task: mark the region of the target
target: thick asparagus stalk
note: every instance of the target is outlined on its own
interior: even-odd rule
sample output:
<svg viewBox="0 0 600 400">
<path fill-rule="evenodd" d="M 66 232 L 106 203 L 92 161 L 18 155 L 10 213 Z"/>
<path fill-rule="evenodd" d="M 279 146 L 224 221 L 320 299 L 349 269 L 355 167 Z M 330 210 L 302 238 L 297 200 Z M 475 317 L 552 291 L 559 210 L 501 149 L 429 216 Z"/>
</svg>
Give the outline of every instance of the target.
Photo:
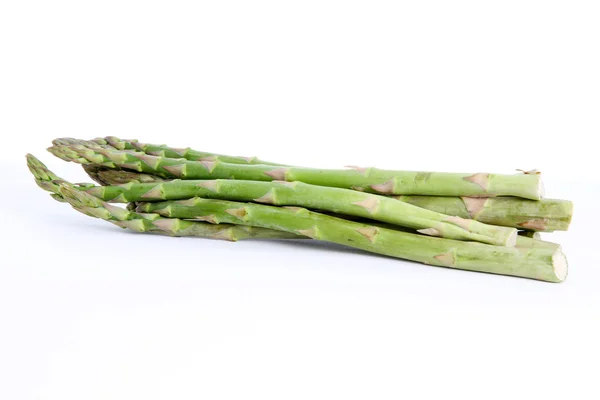
<svg viewBox="0 0 600 400">
<path fill-rule="evenodd" d="M 398 201 L 393 198 L 344 189 L 311 185 L 300 182 L 290 182 L 280 181 L 272 182 L 229 180 L 175 180 L 167 182 L 137 184 L 133 183 L 119 186 L 101 186 L 88 189 L 88 193 L 108 201 L 117 202 L 127 202 L 161 200 L 184 199 L 197 196 L 205 198 L 244 201 L 252 201 L 276 205 L 299 206 L 367 218 L 411 228 L 418 229 L 420 233 L 462 240 L 469 240 L 492 244 L 514 246 L 516 238 L 517 229 L 482 224 L 476 221 L 441 214 Z"/>
<path fill-rule="evenodd" d="M 488 224 L 514 227 L 527 230 L 542 231 L 567 230 L 573 214 L 573 203 L 567 200 L 545 199 L 538 201 L 509 197 L 483 198 L 464 197 L 414 196 L 394 196 L 399 200 L 420 207 L 446 214 L 458 216 L 462 218 L 471 218 Z"/>
<path fill-rule="evenodd" d="M 305 235 L 315 239 L 333 242 L 385 255 L 446 267 L 492 273 L 518 276 L 553 282 L 561 282 L 566 278 L 567 270 L 566 258 L 560 250 L 549 248 L 522 248 L 498 246 L 418 235 L 345 220 L 313 212 L 297 207 L 285 208 L 256 204 L 194 198 L 193 199 L 139 204 L 138 211 L 145 211 L 151 209 L 164 216 L 215 222 L 256 226 Z"/>
<path fill-rule="evenodd" d="M 373 168 L 355 168 L 348 170 L 327 170 L 310 168 L 231 164 L 218 161 L 194 161 L 154 156 L 87 145 L 55 145 L 48 150 L 63 160 L 84 164 L 99 164 L 112 168 L 117 167 L 159 176 L 165 178 L 198 179 L 232 179 L 266 181 L 278 180 L 299 181 L 316 185 L 346 188 L 381 194 L 406 194 L 449 196 L 476 196 L 480 197 L 503 196 L 515 196 L 539 200 L 542 196 L 542 188 L 540 176 L 536 174 L 505 175 L 481 173 L 471 174 L 382 170 Z"/>
</svg>

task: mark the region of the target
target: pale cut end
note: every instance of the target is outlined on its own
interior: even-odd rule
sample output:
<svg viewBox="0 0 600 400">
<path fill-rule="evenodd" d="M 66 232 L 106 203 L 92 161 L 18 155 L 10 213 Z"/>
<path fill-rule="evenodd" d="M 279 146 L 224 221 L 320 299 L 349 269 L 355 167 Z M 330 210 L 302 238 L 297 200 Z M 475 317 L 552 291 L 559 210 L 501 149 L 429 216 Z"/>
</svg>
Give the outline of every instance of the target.
<svg viewBox="0 0 600 400">
<path fill-rule="evenodd" d="M 162 199 L 163 196 L 161 184 L 159 184 L 142 195 L 141 194 L 141 198 L 148 199 Z"/>
<path fill-rule="evenodd" d="M 271 190 L 262 196 L 253 200 L 254 201 L 260 203 L 271 204 L 275 204 L 276 200 L 274 195 L 273 190 Z"/>
<path fill-rule="evenodd" d="M 393 194 L 394 190 L 394 184 L 393 180 L 390 180 L 386 182 L 385 183 L 372 185 L 370 187 L 375 191 L 385 194 Z"/>
<path fill-rule="evenodd" d="M 439 230 L 438 230 L 434 228 L 425 228 L 427 229 L 423 229 L 417 230 L 417 232 L 425 235 L 440 237 L 442 236 Z"/>
<path fill-rule="evenodd" d="M 286 180 L 285 176 L 287 171 L 287 168 L 279 168 L 268 171 L 266 171 L 263 173 L 269 176 L 275 180 L 279 180 L 281 181 Z"/>
<path fill-rule="evenodd" d="M 214 170 L 216 163 L 217 162 L 211 161 L 200 161 L 200 164 L 207 168 L 208 172 L 212 172 Z"/>
<path fill-rule="evenodd" d="M 461 197 L 469 214 L 472 219 L 476 219 L 478 215 L 482 212 L 486 204 L 489 199 L 484 197 Z"/>
<path fill-rule="evenodd" d="M 229 209 L 225 210 L 225 212 L 239 219 L 243 220 L 247 213 L 245 208 L 243 207 L 239 207 L 241 208 Z"/>
<path fill-rule="evenodd" d="M 554 272 L 559 282 L 563 282 L 566 278 L 568 274 L 568 264 L 567 259 L 564 253 L 559 250 L 553 255 L 552 260 Z"/>
<path fill-rule="evenodd" d="M 376 210 L 379 204 L 379 200 L 374 196 L 370 196 L 366 199 L 361 201 L 351 203 L 355 205 L 359 206 L 365 209 L 371 214 L 373 214 Z"/>
<path fill-rule="evenodd" d="M 301 235 L 306 236 L 313 239 L 317 239 L 318 233 L 317 228 L 315 227 L 310 227 L 312 228 L 301 230 L 297 230 L 297 232 Z"/>
<path fill-rule="evenodd" d="M 176 177 L 182 177 L 183 175 L 185 165 L 183 164 L 179 164 L 181 165 L 165 166 L 161 167 L 171 174 Z"/>
<path fill-rule="evenodd" d="M 368 239 L 370 242 L 374 242 L 376 236 L 379 230 L 375 227 L 369 226 L 368 227 L 364 227 L 356 229 L 356 231 Z"/>
<path fill-rule="evenodd" d="M 489 174 L 487 173 L 477 173 L 467 177 L 462 178 L 466 181 L 471 182 L 477 185 L 483 189 L 486 192 L 489 184 Z"/>
<path fill-rule="evenodd" d="M 217 190 L 217 181 L 215 180 L 205 180 L 207 181 L 203 181 L 197 184 L 197 186 L 216 192 Z"/>
</svg>

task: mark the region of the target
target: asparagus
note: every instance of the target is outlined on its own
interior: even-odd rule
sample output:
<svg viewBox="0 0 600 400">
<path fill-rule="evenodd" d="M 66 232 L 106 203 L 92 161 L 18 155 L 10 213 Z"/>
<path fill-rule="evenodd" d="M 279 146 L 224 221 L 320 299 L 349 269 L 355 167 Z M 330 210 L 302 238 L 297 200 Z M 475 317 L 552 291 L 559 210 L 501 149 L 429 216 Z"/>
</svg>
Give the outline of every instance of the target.
<svg viewBox="0 0 600 400">
<path fill-rule="evenodd" d="M 344 189 L 312 185 L 299 182 L 286 182 L 282 181 L 270 182 L 230 180 L 173 180 L 166 182 L 137 184 L 133 183 L 117 186 L 100 186 L 87 189 L 88 193 L 105 200 L 115 202 L 127 202 L 182 199 L 198 196 L 205 198 L 244 201 L 252 201 L 277 205 L 299 206 L 367 218 L 407 227 L 418 229 L 420 233 L 463 240 L 472 240 L 492 244 L 514 246 L 517 232 L 514 228 L 500 227 L 482 224 L 476 221 L 446 215 L 427 210 L 387 197 Z"/>
<path fill-rule="evenodd" d="M 256 226 L 304 235 L 312 238 L 341 244 L 367 251 L 439 266 L 491 273 L 524 277 L 552 282 L 561 282 L 566 278 L 567 270 L 566 258 L 560 249 L 548 248 L 523 248 L 496 246 L 473 242 L 467 242 L 408 233 L 328 216 L 297 207 L 284 208 L 266 205 L 196 198 L 186 200 L 170 201 L 159 203 L 143 203 L 138 206 L 138 212 L 145 212 L 148 208 L 163 216 L 214 222 Z"/>
<path fill-rule="evenodd" d="M 234 164 L 250 164 L 273 165 L 285 165 L 261 160 L 256 157 L 239 157 L 199 151 L 189 148 L 176 148 L 163 145 L 151 144 L 140 142 L 136 139 L 128 140 L 120 139 L 114 136 L 109 136 L 104 138 L 97 138 L 92 141 L 100 145 L 108 145 L 118 150 L 137 150 L 149 155 L 173 158 L 182 158 L 193 161 L 219 161 Z"/>
<path fill-rule="evenodd" d="M 97 146 L 78 144 L 64 145 L 58 144 L 47 149 L 52 153 L 62 159 L 82 164 L 98 164 L 112 168 L 117 167 L 159 176 L 168 179 L 176 178 L 189 179 L 232 179 L 266 181 L 278 180 L 297 181 L 318 185 L 354 189 L 360 191 L 382 194 L 406 194 L 449 196 L 476 196 L 481 197 L 504 196 L 515 196 L 539 200 L 542 196 L 542 186 L 539 174 L 506 175 L 482 173 L 469 174 L 457 173 L 398 171 L 354 167 L 349 170 L 330 170 L 294 167 L 286 167 L 263 165 L 246 165 L 226 163 L 219 161 L 194 161 L 141 154 L 131 151 L 123 151 Z"/>
<path fill-rule="evenodd" d="M 536 231 L 567 230 L 571 221 L 573 210 L 573 203 L 567 200 L 547 199 L 536 201 L 511 197 L 482 198 L 464 197 L 404 196 L 395 196 L 395 198 L 407 203 L 441 213 L 458 216 L 462 218 L 471 218 L 488 224 L 506 226 Z"/>
<path fill-rule="evenodd" d="M 527 230 L 551 232 L 557 230 L 568 230 L 573 212 L 573 205 L 571 201 L 554 199 L 543 199 L 539 201 L 510 197 L 486 198 L 427 196 L 390 196 L 402 201 L 423 208 L 443 214 L 458 216 L 467 219 L 473 219 L 487 224 L 494 225 L 512 227 L 520 229 L 527 227 Z M 122 185 L 130 182 L 139 183 L 162 182 L 170 180 L 158 176 L 94 165 L 83 165 L 84 169 L 88 167 L 95 169 L 105 169 L 96 175 L 102 174 L 100 180 L 91 175 L 95 181 L 104 185 Z"/>
<path fill-rule="evenodd" d="M 89 184 L 74 185 L 63 180 L 49 170 L 46 166 L 33 156 L 28 153 L 27 158 L 27 165 L 34 176 L 38 185 L 43 189 L 51 192 L 53 197 L 61 201 L 66 201 L 62 194 L 67 193 L 66 198 L 75 209 L 87 215 L 103 219 L 123 227 L 128 227 L 139 232 L 149 232 L 175 236 L 196 236 L 234 240 L 249 238 L 270 238 L 279 239 L 302 238 L 302 236 L 285 232 L 268 229 L 242 225 L 238 226 L 214 225 L 204 222 L 196 222 L 183 220 L 175 218 L 166 218 L 154 213 L 136 213 L 114 207 L 84 191 L 89 189 Z M 519 236 L 517 240 L 517 248 L 533 248 L 541 247 L 557 250 L 561 248 L 556 244 Z M 406 232 L 412 232 L 408 229 L 386 224 L 379 224 L 385 228 L 401 229 Z M 141 209 L 146 205 L 140 205 Z M 65 187 L 60 190 L 61 186 Z"/>
<path fill-rule="evenodd" d="M 59 195 L 76 210 L 86 215 L 110 222 L 122 228 L 127 228 L 139 232 L 146 232 L 172 236 L 190 236 L 233 241 L 252 238 L 265 239 L 296 239 L 303 237 L 299 235 L 258 227 L 236 225 L 216 225 L 204 222 L 187 221 L 174 218 L 165 218 L 157 214 L 139 214 L 111 205 L 75 188 L 66 182 L 59 182 L 58 187 Z"/>
<path fill-rule="evenodd" d="M 84 164 L 82 166 L 85 172 L 96 182 L 102 185 L 114 185 L 125 184 L 131 182 L 158 182 L 165 181 L 165 179 L 152 175 L 120 169 L 110 168 L 93 164 Z"/>
</svg>

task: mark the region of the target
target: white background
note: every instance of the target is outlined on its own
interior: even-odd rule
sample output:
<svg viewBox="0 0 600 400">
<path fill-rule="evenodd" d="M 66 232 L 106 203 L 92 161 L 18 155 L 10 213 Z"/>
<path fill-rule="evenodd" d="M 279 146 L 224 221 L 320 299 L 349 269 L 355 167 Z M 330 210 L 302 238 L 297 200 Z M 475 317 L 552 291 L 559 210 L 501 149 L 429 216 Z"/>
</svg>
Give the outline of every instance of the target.
<svg viewBox="0 0 600 400">
<path fill-rule="evenodd" d="M 390 2 L 368 1 L 239 2 L 23 1 L 0 1 L 0 131 L 2 142 L 0 201 L 2 211 L 0 285 L 0 399 L 395 399 L 598 398 L 600 291 L 598 146 L 593 143 L 600 130 L 600 10 L 597 1 L 448 1 Z M 24 153 L 33 152 L 62 177 L 76 182 L 88 180 L 78 165 L 64 163 L 44 151 L 54 137 L 88 138 L 110 135 L 296 164 L 331 167 L 356 164 L 400 169 L 513 173 L 515 168 L 543 170 L 548 196 L 572 199 L 576 203 L 572 230 L 544 237 L 562 243 L 571 265 L 567 282 L 555 284 L 432 267 L 375 256 L 321 243 L 226 242 L 132 234 L 75 212 L 37 189 L 25 166 Z"/>
</svg>

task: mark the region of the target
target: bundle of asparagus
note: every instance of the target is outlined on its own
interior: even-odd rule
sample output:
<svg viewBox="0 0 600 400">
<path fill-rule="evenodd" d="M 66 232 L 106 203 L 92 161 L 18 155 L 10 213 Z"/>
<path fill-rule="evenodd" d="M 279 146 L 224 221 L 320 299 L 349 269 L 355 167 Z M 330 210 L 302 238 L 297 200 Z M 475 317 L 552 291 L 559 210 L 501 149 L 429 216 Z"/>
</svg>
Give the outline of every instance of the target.
<svg viewBox="0 0 600 400">
<path fill-rule="evenodd" d="M 314 239 L 328 241 L 394 257 L 440 266 L 524 277 L 552 282 L 563 282 L 567 274 L 567 261 L 559 245 L 540 240 L 535 233 L 567 229 L 572 215 L 572 202 L 564 200 L 542 199 L 543 189 L 539 173 L 529 172 L 512 175 L 397 171 L 355 167 L 339 170 L 327 170 L 292 166 L 260 160 L 253 157 L 236 157 L 110 137 L 87 140 L 64 138 L 55 140 L 49 151 L 63 160 L 79 163 L 93 180 L 100 184 L 72 184 L 58 177 L 32 155 L 27 155 L 27 163 L 38 185 L 58 201 L 69 203 L 76 210 L 93 217 L 103 219 L 121 227 L 141 232 L 235 240 L 253 238 L 276 239 Z M 108 203 L 126 203 L 126 209 Z"/>
</svg>

